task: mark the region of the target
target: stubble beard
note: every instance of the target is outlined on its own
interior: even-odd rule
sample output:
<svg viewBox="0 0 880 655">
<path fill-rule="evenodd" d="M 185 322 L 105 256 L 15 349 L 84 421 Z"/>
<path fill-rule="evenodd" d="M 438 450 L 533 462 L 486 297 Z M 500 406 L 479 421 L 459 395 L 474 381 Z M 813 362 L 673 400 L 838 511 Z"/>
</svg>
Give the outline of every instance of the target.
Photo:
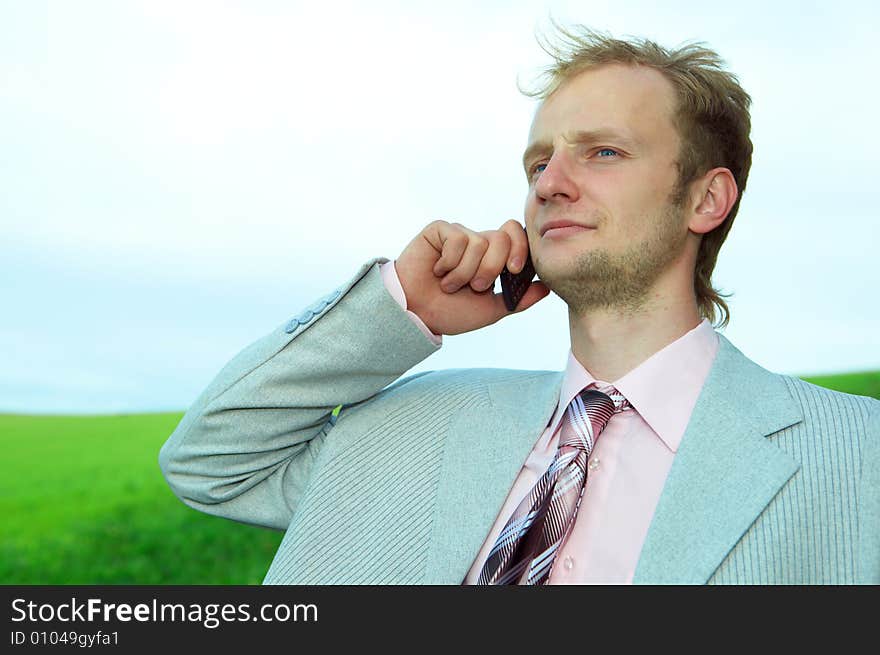
<svg viewBox="0 0 880 655">
<path fill-rule="evenodd" d="M 582 315 L 592 311 L 610 309 L 625 314 L 633 314 L 643 308 L 653 286 L 666 267 L 681 254 L 688 232 L 680 230 L 683 209 L 675 203 L 671 203 L 654 218 L 646 217 L 656 228 L 641 241 L 631 244 L 621 253 L 613 253 L 605 249 L 590 250 L 579 254 L 568 264 L 549 267 L 539 258 L 534 263 L 539 278 L 568 305 L 570 314 Z"/>
</svg>

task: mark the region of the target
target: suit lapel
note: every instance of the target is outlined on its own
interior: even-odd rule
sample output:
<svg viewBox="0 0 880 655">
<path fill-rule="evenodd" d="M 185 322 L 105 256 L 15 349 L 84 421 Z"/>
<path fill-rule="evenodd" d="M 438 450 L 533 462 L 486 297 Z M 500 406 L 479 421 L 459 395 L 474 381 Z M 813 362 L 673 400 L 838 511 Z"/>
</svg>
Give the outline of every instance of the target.
<svg viewBox="0 0 880 655">
<path fill-rule="evenodd" d="M 718 354 L 697 402 L 661 495 L 635 572 L 634 583 L 661 584 L 704 584 L 742 536 L 780 489 L 799 468 L 799 464 L 776 446 L 767 437 L 802 420 L 802 415 L 780 378 L 766 371 L 740 353 L 727 339 L 721 336 Z"/>
<path fill-rule="evenodd" d="M 436 512 L 424 580 L 426 584 L 457 584 L 463 580 L 486 538 L 523 464 L 548 423 L 556 407 L 564 372 L 536 372 L 535 376 L 523 379 L 522 373 L 515 378 L 487 384 L 488 395 L 484 401 L 462 409 L 450 422 L 446 439 L 443 464 L 436 497 Z"/>
</svg>

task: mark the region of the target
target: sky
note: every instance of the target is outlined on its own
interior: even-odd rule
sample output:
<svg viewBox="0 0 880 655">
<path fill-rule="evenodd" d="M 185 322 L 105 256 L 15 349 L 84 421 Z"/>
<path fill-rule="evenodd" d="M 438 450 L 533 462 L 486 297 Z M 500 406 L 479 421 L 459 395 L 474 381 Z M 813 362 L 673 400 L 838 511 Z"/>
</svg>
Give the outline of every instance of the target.
<svg viewBox="0 0 880 655">
<path fill-rule="evenodd" d="M 426 224 L 440 218 L 482 231 L 522 217 L 527 186 L 520 162 L 536 103 L 516 90 L 550 62 L 534 35 L 550 30 L 550 18 L 625 36 L 647 37 L 667 46 L 701 40 L 720 53 L 752 98 L 753 165 L 738 217 L 719 257 L 713 282 L 730 296 L 731 323 L 722 333 L 766 369 L 796 375 L 880 369 L 880 332 L 877 193 L 878 159 L 876 64 L 880 51 L 874 31 L 880 11 L 869 2 L 742 2 L 734 4 L 644 1 L 364 2 L 32 1 L 0 1 L 0 412 L 73 414 L 184 411 L 231 357 L 349 279 L 371 257 L 395 258 Z M 563 370 L 569 347 L 567 307 L 553 294 L 533 308 L 475 332 L 444 338 L 444 347 L 409 371 L 473 367 Z"/>
</svg>

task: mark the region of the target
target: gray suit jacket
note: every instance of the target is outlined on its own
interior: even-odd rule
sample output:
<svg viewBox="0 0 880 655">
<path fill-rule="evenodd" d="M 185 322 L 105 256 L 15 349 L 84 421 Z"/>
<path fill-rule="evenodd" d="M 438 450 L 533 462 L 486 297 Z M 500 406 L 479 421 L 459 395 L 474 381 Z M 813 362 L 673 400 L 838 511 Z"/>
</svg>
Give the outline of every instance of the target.
<svg viewBox="0 0 880 655">
<path fill-rule="evenodd" d="M 563 372 L 492 369 L 451 369 L 398 377 L 437 350 L 384 289 L 376 258 L 366 262 L 349 281 L 235 356 L 195 401 L 160 451 L 160 467 L 173 491 L 185 504 L 210 514 L 287 531 L 263 582 L 306 584 L 460 584 L 472 563 L 526 457 L 548 423 L 557 403 Z M 880 583 L 880 401 L 838 393 L 764 371 L 723 338 L 664 487 L 638 562 L 635 583 Z M 338 418 L 330 412 L 342 403 Z"/>
</svg>

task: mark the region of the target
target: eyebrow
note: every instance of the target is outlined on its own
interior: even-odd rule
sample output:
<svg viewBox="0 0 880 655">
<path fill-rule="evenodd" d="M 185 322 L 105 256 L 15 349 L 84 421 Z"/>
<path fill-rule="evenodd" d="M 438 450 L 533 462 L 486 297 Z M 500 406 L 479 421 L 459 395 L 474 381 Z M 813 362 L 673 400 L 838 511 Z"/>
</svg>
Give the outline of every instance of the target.
<svg viewBox="0 0 880 655">
<path fill-rule="evenodd" d="M 579 130 L 563 135 L 563 139 L 570 145 L 606 141 L 618 143 L 627 148 L 634 148 L 639 145 L 637 141 L 611 128 L 601 128 L 594 130 Z M 551 143 L 544 141 L 540 141 L 529 145 L 523 155 L 523 167 L 527 169 L 529 160 L 538 155 L 552 152 L 553 148 Z"/>
</svg>

